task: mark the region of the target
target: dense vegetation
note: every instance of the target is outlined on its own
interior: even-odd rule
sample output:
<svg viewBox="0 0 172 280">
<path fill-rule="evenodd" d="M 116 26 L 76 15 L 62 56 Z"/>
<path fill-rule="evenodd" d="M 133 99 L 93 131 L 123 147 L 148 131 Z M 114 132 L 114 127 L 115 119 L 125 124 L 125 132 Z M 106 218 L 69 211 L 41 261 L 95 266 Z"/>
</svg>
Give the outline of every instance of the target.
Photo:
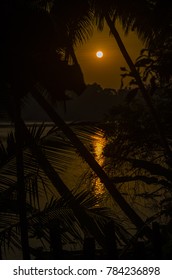
<svg viewBox="0 0 172 280">
<path fill-rule="evenodd" d="M 29 259 L 31 255 L 38 258 L 76 258 L 74 253 L 69 256 L 63 249 L 64 244 L 84 246 L 84 256 L 88 258 L 171 258 L 170 246 L 171 242 L 171 171 L 172 161 L 171 144 L 172 138 L 170 121 L 172 100 L 171 90 L 171 4 L 167 1 L 132 0 L 128 1 L 76 1 L 11 0 L 3 2 L 1 12 L 1 35 L 2 39 L 0 44 L 2 73 L 0 83 L 1 115 L 11 119 L 15 128 L 15 134 L 8 137 L 6 146 L 1 145 L 0 156 L 0 235 L 2 256 L 10 246 L 16 251 L 22 249 L 23 259 Z M 103 168 L 97 163 L 94 157 L 80 140 L 87 136 L 88 143 L 91 133 L 87 127 L 81 134 L 81 127 L 72 130 L 59 116 L 52 105 L 51 101 L 66 100 L 65 90 L 73 90 L 80 95 L 86 87 L 81 69 L 77 60 L 74 49 L 78 41 L 83 42 L 90 36 L 94 23 L 102 30 L 106 22 L 120 49 L 128 65 L 128 69 L 122 68 L 122 87 L 128 87 L 117 92 L 123 96 L 120 106 L 114 107 L 103 124 L 99 124 L 107 140 L 103 154 L 106 159 Z M 66 163 L 75 150 L 87 163 L 96 177 L 100 178 L 108 195 L 122 214 L 118 217 L 114 211 L 90 191 L 82 191 L 78 193 L 68 187 L 58 174 L 66 168 Z M 55 124 L 55 128 L 45 133 L 44 127 L 28 129 L 21 117 L 21 107 L 29 92 L 44 109 Z M 146 46 L 135 64 L 131 59 L 116 29 L 115 25 L 116 19 L 120 20 L 125 31 L 135 30 Z M 141 199 L 145 210 L 151 202 L 155 206 L 151 216 L 146 217 L 137 206 Z M 46 257 L 39 249 L 41 242 L 44 247 L 50 246 L 50 251 Z M 94 255 L 94 240 L 104 250 Z M 125 77 L 130 77 L 130 84 L 125 86 Z M 57 134 L 57 128 L 64 132 L 62 137 Z"/>
</svg>

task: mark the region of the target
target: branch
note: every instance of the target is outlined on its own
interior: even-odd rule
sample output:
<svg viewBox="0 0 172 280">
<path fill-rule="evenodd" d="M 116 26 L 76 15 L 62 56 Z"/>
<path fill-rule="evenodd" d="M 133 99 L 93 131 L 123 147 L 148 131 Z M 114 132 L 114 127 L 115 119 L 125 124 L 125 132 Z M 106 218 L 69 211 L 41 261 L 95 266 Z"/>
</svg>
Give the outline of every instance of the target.
<svg viewBox="0 0 172 280">
<path fill-rule="evenodd" d="M 132 163 L 133 167 L 138 168 L 142 168 L 146 170 L 152 174 L 153 175 L 162 176 L 164 177 L 171 182 L 172 182 L 172 174 L 171 170 L 168 169 L 156 163 L 153 163 L 148 161 L 136 159 L 128 158 L 122 159 L 128 162 Z"/>
<path fill-rule="evenodd" d="M 141 181 L 149 185 L 151 184 L 162 185 L 166 187 L 171 188 L 172 186 L 168 181 L 164 180 L 159 180 L 155 177 L 150 177 L 137 175 L 137 176 L 132 177 L 132 176 L 114 177 L 112 179 L 113 182 L 116 183 L 130 182 L 135 181 Z"/>
</svg>

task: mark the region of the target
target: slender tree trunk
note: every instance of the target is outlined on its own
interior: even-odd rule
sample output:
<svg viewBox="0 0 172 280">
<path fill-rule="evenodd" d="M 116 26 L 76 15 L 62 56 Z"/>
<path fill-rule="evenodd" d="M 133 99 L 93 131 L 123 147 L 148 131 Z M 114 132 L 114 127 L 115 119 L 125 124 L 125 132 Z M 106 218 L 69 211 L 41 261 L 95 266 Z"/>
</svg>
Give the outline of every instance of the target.
<svg viewBox="0 0 172 280">
<path fill-rule="evenodd" d="M 77 59 L 73 46 L 70 46 L 69 51 L 70 54 L 72 58 L 74 64 L 78 66 L 80 69 L 80 66 Z M 81 70 L 81 72 L 82 72 L 82 71 Z"/>
<path fill-rule="evenodd" d="M 121 52 L 129 67 L 135 79 L 138 86 L 147 105 L 149 109 L 156 126 L 161 142 L 164 148 L 165 153 L 168 158 L 170 158 L 172 157 L 172 153 L 170 149 L 166 138 L 164 132 L 162 125 L 160 121 L 156 110 L 152 103 L 151 98 L 147 91 L 146 91 L 145 87 L 137 70 L 123 43 L 119 34 L 115 27 L 115 25 L 113 21 L 111 20 L 110 16 L 106 14 L 105 19 L 109 28 L 115 39 Z"/>
<path fill-rule="evenodd" d="M 16 156 L 17 176 L 17 190 L 19 209 L 20 230 L 21 232 L 21 242 L 23 257 L 24 261 L 30 259 L 30 252 L 29 248 L 28 231 L 27 217 L 26 202 L 26 195 L 24 178 L 24 174 L 23 153 L 23 144 L 22 129 L 20 119 L 20 101 L 16 97 L 15 102 L 15 127 L 16 147 Z"/>
<path fill-rule="evenodd" d="M 126 215 L 137 228 L 139 230 L 143 230 L 146 236 L 147 235 L 150 239 L 151 233 L 151 232 L 150 228 L 146 227 L 145 226 L 144 222 L 139 216 L 127 202 L 120 193 L 104 171 L 84 145 L 70 128 L 61 118 L 52 107 L 36 89 L 32 91 L 33 96 L 38 103 L 46 112 L 51 119 L 63 132 L 66 136 L 71 142 L 78 151 L 80 155 L 88 164 L 100 179 L 108 191 Z"/>
<path fill-rule="evenodd" d="M 63 259 L 63 247 L 61 237 L 60 221 L 56 220 L 53 220 L 49 222 L 49 227 L 48 225 L 50 240 L 50 245 L 51 259 L 54 260 Z"/>
</svg>

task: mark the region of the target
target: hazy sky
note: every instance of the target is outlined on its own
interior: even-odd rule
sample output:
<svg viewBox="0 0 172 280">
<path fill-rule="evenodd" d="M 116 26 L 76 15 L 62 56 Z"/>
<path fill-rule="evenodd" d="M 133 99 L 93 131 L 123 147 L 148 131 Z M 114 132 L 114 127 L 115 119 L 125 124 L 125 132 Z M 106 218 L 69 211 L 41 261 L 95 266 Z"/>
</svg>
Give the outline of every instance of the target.
<svg viewBox="0 0 172 280">
<path fill-rule="evenodd" d="M 121 74 L 120 67 L 123 66 L 127 66 L 122 56 L 114 38 L 111 36 L 109 36 L 109 30 L 106 25 L 103 32 L 97 31 L 96 27 L 93 35 L 87 42 L 82 45 L 79 45 L 76 51 L 77 57 L 83 71 L 86 83 L 90 84 L 95 82 L 99 84 L 103 87 L 119 89 L 120 85 L 120 72 Z M 120 25 L 118 23 L 117 28 L 129 53 L 134 61 L 137 57 L 139 55 L 140 51 L 143 47 L 143 43 L 138 40 L 137 36 L 134 32 L 130 32 L 130 34 L 124 37 L 124 33 Z M 98 59 L 95 52 L 99 50 L 103 51 L 104 55 L 102 59 Z"/>
</svg>

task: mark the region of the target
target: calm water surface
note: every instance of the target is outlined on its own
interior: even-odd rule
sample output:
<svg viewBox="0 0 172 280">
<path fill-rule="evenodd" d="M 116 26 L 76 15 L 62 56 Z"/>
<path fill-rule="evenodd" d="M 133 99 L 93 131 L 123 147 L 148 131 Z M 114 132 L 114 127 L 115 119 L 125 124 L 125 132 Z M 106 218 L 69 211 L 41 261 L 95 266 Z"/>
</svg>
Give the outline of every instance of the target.
<svg viewBox="0 0 172 280">
<path fill-rule="evenodd" d="M 108 205 L 111 204 L 110 206 L 114 205 L 113 201 L 109 198 L 107 198 L 107 193 L 104 187 L 99 178 L 93 177 L 95 176 L 90 176 L 90 170 L 87 164 L 79 157 L 77 153 L 73 152 L 70 157 L 65 159 L 65 153 L 64 156 L 64 161 L 65 171 L 61 172 L 60 175 L 62 179 L 70 189 L 78 188 L 80 190 L 87 188 L 94 192 L 95 195 L 104 195 L 106 201 L 108 201 Z M 104 148 L 107 140 L 103 136 L 103 132 L 99 131 L 94 134 L 90 135 L 89 146 L 92 145 L 92 151 L 96 160 L 102 167 L 105 162 L 105 159 L 102 154 Z M 150 213 L 150 208 L 152 212 L 152 205 L 150 205 L 150 200 L 146 200 L 138 196 L 136 203 L 137 207 L 141 213 L 141 215 L 146 216 Z M 133 189 L 133 183 L 125 184 L 125 190 L 121 184 L 120 188 L 123 193 L 127 193 L 130 197 L 134 196 L 137 191 L 137 194 L 141 193 L 144 191 L 154 191 L 150 185 L 148 190 L 146 190 L 136 186 L 135 185 Z M 12 131 L 14 132 L 14 127 L 5 124 L 0 126 L 0 139 L 2 143 L 5 143 L 5 140 L 8 134 Z M 47 129 L 49 129 L 52 127 L 52 123 L 46 123 Z M 33 123 L 29 123 L 26 125 L 32 126 Z M 63 161 L 63 152 L 61 160 Z"/>
</svg>

